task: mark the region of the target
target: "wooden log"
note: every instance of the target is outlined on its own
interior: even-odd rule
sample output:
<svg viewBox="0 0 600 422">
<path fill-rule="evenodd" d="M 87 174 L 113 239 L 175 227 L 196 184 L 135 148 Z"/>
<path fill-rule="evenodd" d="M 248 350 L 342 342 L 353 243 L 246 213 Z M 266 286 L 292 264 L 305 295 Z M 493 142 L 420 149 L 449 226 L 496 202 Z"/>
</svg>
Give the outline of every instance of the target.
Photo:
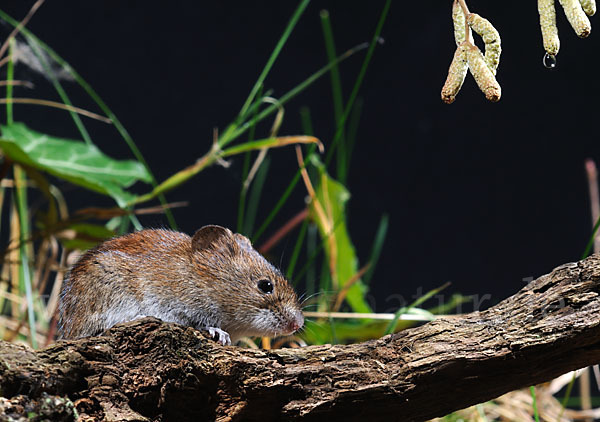
<svg viewBox="0 0 600 422">
<path fill-rule="evenodd" d="M 511 390 L 546 381 L 568 371 L 600 362 L 600 256 L 596 255 L 579 262 L 564 265 L 530 283 L 516 294 L 485 311 L 439 319 L 419 327 L 360 344 L 327 346 L 313 346 L 297 349 L 259 350 L 220 346 L 196 330 L 148 318 L 117 326 L 100 336 L 71 341 L 60 341 L 43 350 L 34 351 L 24 346 L 0 342 L 0 414 L 19 415 L 19 407 L 41 412 L 44 402 L 50 415 L 54 401 L 62 419 L 51 420 L 72 420 L 72 402 L 82 420 L 215 420 L 224 421 L 325 420 L 329 418 L 348 421 L 381 420 L 422 421 L 496 397 Z"/>
</svg>

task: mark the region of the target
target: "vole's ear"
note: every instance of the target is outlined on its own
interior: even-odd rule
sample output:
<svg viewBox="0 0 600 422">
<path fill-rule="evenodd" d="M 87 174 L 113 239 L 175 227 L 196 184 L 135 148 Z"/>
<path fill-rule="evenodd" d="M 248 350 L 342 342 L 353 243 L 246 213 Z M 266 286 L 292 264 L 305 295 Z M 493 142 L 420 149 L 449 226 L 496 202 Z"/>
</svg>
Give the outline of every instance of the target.
<svg viewBox="0 0 600 422">
<path fill-rule="evenodd" d="M 252 244 L 248 238 L 238 233 L 234 233 L 236 234 L 232 234 L 237 241 L 239 246 L 248 251 L 254 250 L 253 249 Z"/>
<path fill-rule="evenodd" d="M 216 225 L 207 225 L 197 230 L 192 239 L 192 247 L 194 251 L 206 250 L 223 251 L 228 251 L 232 256 L 235 252 L 235 241 L 233 233 L 229 229 Z"/>
</svg>

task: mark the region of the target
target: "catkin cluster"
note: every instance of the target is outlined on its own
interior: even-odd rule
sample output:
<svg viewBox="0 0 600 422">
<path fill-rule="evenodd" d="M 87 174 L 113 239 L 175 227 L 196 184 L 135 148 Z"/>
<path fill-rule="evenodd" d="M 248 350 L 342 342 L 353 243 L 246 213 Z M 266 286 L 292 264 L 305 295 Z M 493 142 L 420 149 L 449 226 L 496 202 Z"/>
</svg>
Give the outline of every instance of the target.
<svg viewBox="0 0 600 422">
<path fill-rule="evenodd" d="M 596 11 L 596 4 L 595 0 L 558 0 L 562 7 L 569 22 L 576 33 L 579 37 L 584 38 L 590 34 L 591 30 L 591 25 L 588 16 L 594 15 Z M 544 48 L 547 53 L 552 56 L 557 56 L 560 46 L 556 22 L 556 13 L 554 4 L 555 0 L 538 0 L 538 9 Z"/>
<path fill-rule="evenodd" d="M 449 69 L 448 76 L 441 92 L 441 99 L 448 104 L 452 103 L 462 86 L 468 69 L 470 71 L 480 89 L 489 101 L 498 102 L 501 96 L 501 88 L 495 77 L 501 53 L 500 36 L 498 32 L 488 20 L 474 13 L 468 13 L 466 17 L 458 0 L 454 0 L 452 14 L 454 25 L 454 34 L 457 47 Z M 485 56 L 472 41 L 472 30 L 483 39 L 485 46 Z"/>
</svg>

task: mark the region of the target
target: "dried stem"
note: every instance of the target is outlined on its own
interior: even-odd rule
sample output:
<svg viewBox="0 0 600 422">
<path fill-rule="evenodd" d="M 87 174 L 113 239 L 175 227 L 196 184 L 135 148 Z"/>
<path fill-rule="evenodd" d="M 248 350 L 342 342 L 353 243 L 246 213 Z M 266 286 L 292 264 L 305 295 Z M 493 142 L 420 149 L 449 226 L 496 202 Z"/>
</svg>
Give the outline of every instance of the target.
<svg viewBox="0 0 600 422">
<path fill-rule="evenodd" d="M 309 213 L 307 207 L 294 216 L 287 222 L 272 236 L 261 245 L 258 249 L 259 253 L 265 254 L 293 229 L 301 223 L 308 217 Z"/>
<path fill-rule="evenodd" d="M 31 8 L 28 13 L 25 17 L 13 30 L 0 48 L 0 58 L 5 53 L 9 45 L 11 39 L 13 39 L 29 21 L 35 13 L 39 7 L 43 4 L 45 0 L 37 0 Z"/>
<path fill-rule="evenodd" d="M 112 123 L 112 120 L 108 118 L 92 112 L 85 110 L 81 108 L 72 106 L 65 104 L 53 101 L 31 98 L 0 98 L 0 104 L 5 104 L 9 103 L 18 104 L 27 104 L 47 106 L 65 110 L 72 111 L 85 116 L 91 118 L 110 124 Z"/>
</svg>

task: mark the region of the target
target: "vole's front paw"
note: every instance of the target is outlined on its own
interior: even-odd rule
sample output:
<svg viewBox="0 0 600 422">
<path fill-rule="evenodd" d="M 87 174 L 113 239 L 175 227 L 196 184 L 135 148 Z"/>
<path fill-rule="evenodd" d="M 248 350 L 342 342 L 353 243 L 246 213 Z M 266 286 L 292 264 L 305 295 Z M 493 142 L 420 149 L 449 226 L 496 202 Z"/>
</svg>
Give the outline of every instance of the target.
<svg viewBox="0 0 600 422">
<path fill-rule="evenodd" d="M 231 345 L 231 342 L 230 335 L 225 331 L 215 327 L 208 327 L 206 329 L 212 338 L 216 340 L 218 342 L 223 345 Z"/>
</svg>

